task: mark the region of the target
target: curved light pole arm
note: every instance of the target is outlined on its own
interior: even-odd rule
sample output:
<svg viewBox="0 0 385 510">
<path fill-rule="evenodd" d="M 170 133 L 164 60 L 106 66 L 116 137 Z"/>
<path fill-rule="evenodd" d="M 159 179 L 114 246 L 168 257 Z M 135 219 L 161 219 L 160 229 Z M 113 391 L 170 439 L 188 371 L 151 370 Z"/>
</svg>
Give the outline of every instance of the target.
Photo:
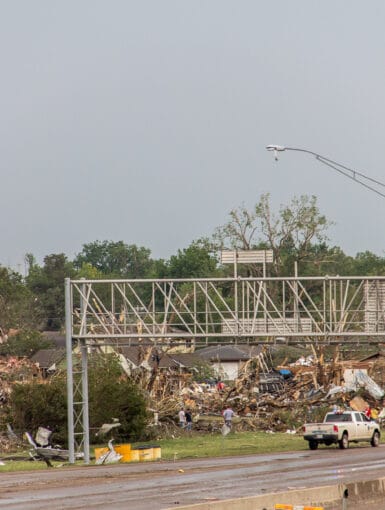
<svg viewBox="0 0 385 510">
<path fill-rule="evenodd" d="M 385 198 L 385 193 L 382 192 L 363 181 L 365 180 L 385 189 L 385 184 L 362 173 L 312 151 L 300 148 L 289 147 L 274 145 L 269 145 L 265 148 L 270 151 L 274 151 L 276 161 L 278 158 L 277 153 L 287 150 L 301 152 L 309 154 L 315 157 L 317 160 L 335 170 L 346 177 L 354 181 L 373 192 Z"/>
</svg>

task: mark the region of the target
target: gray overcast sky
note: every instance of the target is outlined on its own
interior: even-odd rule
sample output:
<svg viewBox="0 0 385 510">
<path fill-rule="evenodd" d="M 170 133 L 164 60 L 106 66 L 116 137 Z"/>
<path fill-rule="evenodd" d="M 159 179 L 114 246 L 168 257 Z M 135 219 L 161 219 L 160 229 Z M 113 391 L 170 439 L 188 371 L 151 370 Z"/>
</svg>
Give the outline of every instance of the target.
<svg viewBox="0 0 385 510">
<path fill-rule="evenodd" d="M 385 1 L 245 0 L 136 0 L 0 0 L 0 161 L 1 175 L 0 224 L 1 237 L 0 264 L 22 268 L 24 254 L 31 251 L 40 262 L 46 254 L 65 252 L 71 259 L 85 243 L 105 239 L 150 247 L 154 257 L 167 257 L 225 222 L 231 209 L 243 203 L 250 208 L 263 193 L 270 192 L 275 209 L 302 194 L 316 194 L 321 212 L 337 224 L 329 231 L 331 242 L 350 254 L 366 250 L 384 254 L 385 200 L 334 172 L 307 155 L 293 152 L 282 154 L 278 164 L 264 148 L 269 143 L 308 148 L 384 181 L 385 85 Z"/>
</svg>

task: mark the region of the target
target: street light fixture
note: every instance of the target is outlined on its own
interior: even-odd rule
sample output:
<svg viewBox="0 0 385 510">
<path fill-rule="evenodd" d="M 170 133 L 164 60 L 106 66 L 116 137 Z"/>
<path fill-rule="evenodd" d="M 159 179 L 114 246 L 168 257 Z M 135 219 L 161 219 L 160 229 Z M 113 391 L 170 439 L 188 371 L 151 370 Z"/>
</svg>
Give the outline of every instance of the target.
<svg viewBox="0 0 385 510">
<path fill-rule="evenodd" d="M 373 186 L 373 184 L 385 189 L 385 184 L 364 174 L 323 156 L 312 151 L 300 148 L 287 147 L 279 145 L 272 145 L 267 145 L 266 150 L 274 152 L 275 161 L 278 161 L 278 152 L 289 151 L 296 151 L 306 153 L 314 156 L 317 160 L 335 170 L 346 177 L 356 182 L 364 187 L 385 198 L 385 193 L 380 191 Z M 368 181 L 372 185 L 367 184 Z"/>
</svg>

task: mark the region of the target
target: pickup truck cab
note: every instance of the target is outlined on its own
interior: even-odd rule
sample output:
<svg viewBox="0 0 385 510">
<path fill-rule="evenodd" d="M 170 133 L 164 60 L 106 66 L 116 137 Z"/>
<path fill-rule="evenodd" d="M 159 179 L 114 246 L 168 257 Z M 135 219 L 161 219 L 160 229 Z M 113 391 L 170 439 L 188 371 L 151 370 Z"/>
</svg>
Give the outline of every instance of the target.
<svg viewBox="0 0 385 510">
<path fill-rule="evenodd" d="M 356 411 L 345 411 L 341 412 L 331 412 L 326 414 L 323 423 L 309 423 L 303 425 L 302 430 L 304 439 L 308 441 L 310 450 L 316 450 L 319 444 L 324 444 L 329 445 L 334 444 L 338 444 L 341 449 L 345 449 L 349 447 L 349 442 L 356 442 L 367 441 L 374 447 L 378 447 L 380 440 L 380 427 L 378 423 L 367 417 L 364 413 Z"/>
</svg>

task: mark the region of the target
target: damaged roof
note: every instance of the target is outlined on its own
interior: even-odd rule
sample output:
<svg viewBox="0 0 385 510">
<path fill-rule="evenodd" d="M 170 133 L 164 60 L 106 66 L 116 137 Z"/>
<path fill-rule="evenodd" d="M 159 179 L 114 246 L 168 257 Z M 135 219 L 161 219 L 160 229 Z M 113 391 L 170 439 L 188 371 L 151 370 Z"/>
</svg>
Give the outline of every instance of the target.
<svg viewBox="0 0 385 510">
<path fill-rule="evenodd" d="M 59 331 L 44 331 L 40 334 L 42 334 L 43 338 L 50 340 L 59 348 L 65 347 L 66 343 L 66 339 L 65 334 L 64 334 Z"/>
<path fill-rule="evenodd" d="M 149 347 L 135 346 L 122 346 L 118 348 L 118 352 L 122 354 L 129 361 L 135 366 L 138 367 L 146 356 L 147 359 L 150 366 L 154 366 L 157 361 L 157 356 L 159 359 L 159 368 L 189 368 L 194 366 L 201 361 L 201 358 L 195 354 L 191 353 L 166 353 L 160 352 L 155 348 L 150 348 L 150 352 L 148 352 Z"/>
<path fill-rule="evenodd" d="M 177 353 L 173 354 L 164 354 L 160 359 L 159 364 L 159 368 L 190 368 L 194 366 L 198 363 L 202 361 L 200 357 L 194 354 L 185 353 Z"/>
<path fill-rule="evenodd" d="M 30 358 L 33 363 L 38 364 L 39 368 L 46 369 L 50 368 L 54 364 L 60 363 L 64 359 L 66 354 L 64 349 L 43 349 L 38 351 Z"/>
<path fill-rule="evenodd" d="M 196 351 L 196 354 L 200 356 L 203 359 L 209 361 L 246 361 L 253 357 L 257 356 L 263 350 L 263 346 L 251 346 L 245 344 L 241 345 L 218 345 L 209 347 Z"/>
</svg>

